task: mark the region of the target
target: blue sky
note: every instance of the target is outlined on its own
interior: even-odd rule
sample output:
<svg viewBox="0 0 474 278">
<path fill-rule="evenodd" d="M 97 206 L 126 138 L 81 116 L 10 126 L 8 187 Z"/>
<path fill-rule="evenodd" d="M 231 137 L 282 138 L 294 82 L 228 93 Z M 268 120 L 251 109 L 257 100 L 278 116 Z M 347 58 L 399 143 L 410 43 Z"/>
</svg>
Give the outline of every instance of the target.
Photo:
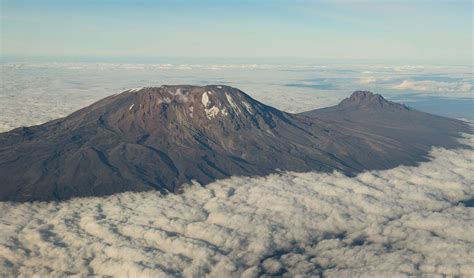
<svg viewBox="0 0 474 278">
<path fill-rule="evenodd" d="M 162 57 L 271 58 L 326 59 L 345 60 L 422 61 L 437 63 L 472 63 L 472 1 L 247 1 L 135 1 L 113 0 L 98 1 L 2 0 L 1 15 L 1 51 L 3 55 L 30 56 L 134 57 Z"/>
</svg>

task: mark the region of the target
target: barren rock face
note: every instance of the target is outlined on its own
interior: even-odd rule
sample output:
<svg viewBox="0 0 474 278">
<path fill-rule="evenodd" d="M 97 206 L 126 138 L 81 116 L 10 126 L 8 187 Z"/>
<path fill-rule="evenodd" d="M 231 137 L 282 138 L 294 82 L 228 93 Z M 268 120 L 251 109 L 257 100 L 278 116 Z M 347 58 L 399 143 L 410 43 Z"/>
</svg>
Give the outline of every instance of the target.
<svg viewBox="0 0 474 278">
<path fill-rule="evenodd" d="M 408 110 L 409 108 L 401 104 L 389 101 L 385 99 L 379 94 L 375 94 L 371 92 L 367 91 L 356 91 L 349 97 L 342 101 L 339 106 L 350 108 L 349 107 L 361 109 L 371 109 L 378 110 L 376 109 L 395 110 Z"/>
<path fill-rule="evenodd" d="M 20 128 L 0 134 L 0 200 L 24 201 L 39 200 L 61 200 L 79 196 L 95 196 L 127 191 L 159 190 L 165 193 L 179 191 L 182 184 L 195 180 L 204 185 L 214 180 L 235 175 L 265 175 L 280 170 L 305 171 L 341 171 L 349 175 L 371 169 L 384 169 L 403 164 L 412 164 L 422 160 L 431 146 L 455 147 L 459 145 L 455 139 L 458 132 L 466 132 L 470 130 L 465 123 L 412 110 L 402 105 L 385 100 L 382 96 L 359 90 L 336 106 L 297 114 L 286 113 L 260 103 L 239 90 L 228 86 L 163 86 L 154 88 L 136 88 L 103 99 L 66 117 L 37 126 Z"/>
</svg>

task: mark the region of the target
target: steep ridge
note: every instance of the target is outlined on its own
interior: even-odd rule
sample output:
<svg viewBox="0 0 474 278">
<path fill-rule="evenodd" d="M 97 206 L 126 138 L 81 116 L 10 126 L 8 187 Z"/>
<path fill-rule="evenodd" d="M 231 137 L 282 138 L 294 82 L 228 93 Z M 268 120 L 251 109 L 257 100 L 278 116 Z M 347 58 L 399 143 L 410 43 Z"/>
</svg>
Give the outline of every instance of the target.
<svg viewBox="0 0 474 278">
<path fill-rule="evenodd" d="M 402 164 L 411 165 L 423 160 L 431 146 L 455 147 L 459 145 L 455 139 L 458 133 L 470 131 L 466 123 L 415 111 L 368 92 L 356 92 L 337 106 L 298 114 L 289 114 L 258 102 L 238 89 L 226 86 L 162 86 L 132 89 L 103 99 L 66 117 L 37 126 L 20 128 L 0 134 L 0 200 L 22 201 L 43 200 L 62 200 L 79 196 L 98 196 L 127 191 L 159 190 L 164 193 L 179 192 L 183 184 L 194 180 L 204 185 L 215 180 L 235 175 L 265 175 L 280 170 L 303 171 L 341 171 L 348 175 L 371 169 L 386 169 Z M 441 134 L 439 138 L 424 138 L 424 134 L 432 135 L 437 132 Z M 410 128 L 403 128 L 408 117 Z M 417 128 L 416 136 L 409 135 Z"/>
</svg>

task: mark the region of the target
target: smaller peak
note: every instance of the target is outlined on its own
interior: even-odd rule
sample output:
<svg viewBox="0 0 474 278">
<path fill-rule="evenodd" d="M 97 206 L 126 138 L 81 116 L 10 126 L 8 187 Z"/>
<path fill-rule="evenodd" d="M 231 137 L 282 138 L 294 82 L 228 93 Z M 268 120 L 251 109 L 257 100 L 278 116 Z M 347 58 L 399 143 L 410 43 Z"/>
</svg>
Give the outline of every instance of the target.
<svg viewBox="0 0 474 278">
<path fill-rule="evenodd" d="M 378 94 L 368 91 L 360 90 L 352 92 L 351 96 L 345 99 L 339 104 L 340 106 L 349 107 L 365 108 L 366 109 L 370 108 L 371 109 L 398 109 L 396 110 L 403 109 L 409 109 L 404 105 L 386 100 L 382 95 Z"/>
<path fill-rule="evenodd" d="M 387 101 L 379 94 L 376 94 L 370 91 L 357 90 L 353 92 L 349 98 L 349 99 L 353 101 L 356 100 L 368 100 L 379 99 Z"/>
<path fill-rule="evenodd" d="M 351 98 L 353 96 L 371 96 L 376 95 L 376 94 L 370 91 L 361 90 L 357 90 L 355 91 L 351 94 Z"/>
</svg>

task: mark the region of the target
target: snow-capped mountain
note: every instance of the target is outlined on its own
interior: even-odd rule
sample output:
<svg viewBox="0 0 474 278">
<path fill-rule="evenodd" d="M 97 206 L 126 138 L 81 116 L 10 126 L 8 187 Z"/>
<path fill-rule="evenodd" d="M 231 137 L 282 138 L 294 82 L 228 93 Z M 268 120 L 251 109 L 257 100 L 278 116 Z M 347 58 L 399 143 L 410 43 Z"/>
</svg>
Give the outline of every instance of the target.
<svg viewBox="0 0 474 278">
<path fill-rule="evenodd" d="M 425 160 L 425 156 L 432 146 L 454 147 L 460 144 L 455 140 L 458 133 L 470 130 L 466 123 L 416 111 L 369 92 L 357 91 L 337 106 L 296 114 L 286 113 L 257 101 L 238 89 L 226 86 L 163 86 L 131 89 L 101 100 L 66 117 L 37 126 L 18 128 L 0 135 L 0 200 L 24 201 L 39 200 L 61 200 L 79 196 L 96 196 L 128 191 L 158 190 L 164 192 L 179 192 L 183 185 L 194 180 L 204 185 L 215 180 L 237 175 L 247 176 L 264 175 L 280 170 L 301 171 L 341 171 L 349 176 L 368 169 L 384 169 Z"/>
</svg>

